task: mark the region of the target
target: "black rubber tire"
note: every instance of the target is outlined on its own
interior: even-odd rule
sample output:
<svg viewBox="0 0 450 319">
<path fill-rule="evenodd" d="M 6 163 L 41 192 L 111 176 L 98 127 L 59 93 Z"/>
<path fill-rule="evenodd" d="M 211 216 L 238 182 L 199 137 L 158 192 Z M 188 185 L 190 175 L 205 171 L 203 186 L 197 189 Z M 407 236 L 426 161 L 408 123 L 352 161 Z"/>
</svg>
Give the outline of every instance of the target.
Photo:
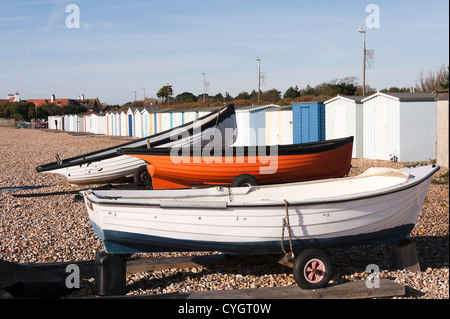
<svg viewBox="0 0 450 319">
<path fill-rule="evenodd" d="M 293 271 L 294 278 L 299 287 L 305 289 L 315 289 L 322 288 L 326 286 L 330 280 L 333 274 L 333 270 L 330 258 L 326 252 L 320 249 L 312 248 L 313 249 L 308 249 L 299 254 L 295 260 Z M 306 268 L 312 261 L 316 262 L 319 261 L 322 265 L 323 271 L 319 271 L 318 276 L 314 278 L 316 280 L 308 280 L 305 274 Z"/>
<path fill-rule="evenodd" d="M 136 170 L 133 179 L 134 183 L 138 185 L 145 186 L 151 186 L 152 184 L 152 179 L 150 174 L 147 169 L 147 167 L 146 165 L 142 165 Z"/>
<path fill-rule="evenodd" d="M 231 187 L 242 187 L 253 186 L 257 186 L 260 184 L 259 183 L 255 177 L 253 175 L 249 174 L 241 174 L 234 178 L 232 182 L 231 183 Z"/>
</svg>

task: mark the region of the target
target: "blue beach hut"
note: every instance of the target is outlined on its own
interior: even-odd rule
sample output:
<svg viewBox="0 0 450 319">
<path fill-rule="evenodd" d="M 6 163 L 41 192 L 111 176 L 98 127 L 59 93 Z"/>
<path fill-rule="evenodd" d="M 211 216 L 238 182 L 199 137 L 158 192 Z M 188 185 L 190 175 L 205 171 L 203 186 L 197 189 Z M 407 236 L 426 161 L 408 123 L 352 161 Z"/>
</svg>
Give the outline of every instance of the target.
<svg viewBox="0 0 450 319">
<path fill-rule="evenodd" d="M 293 143 L 305 143 L 325 140 L 325 106 L 323 102 L 305 102 L 303 103 L 296 103 L 292 104 L 293 130 Z"/>
</svg>

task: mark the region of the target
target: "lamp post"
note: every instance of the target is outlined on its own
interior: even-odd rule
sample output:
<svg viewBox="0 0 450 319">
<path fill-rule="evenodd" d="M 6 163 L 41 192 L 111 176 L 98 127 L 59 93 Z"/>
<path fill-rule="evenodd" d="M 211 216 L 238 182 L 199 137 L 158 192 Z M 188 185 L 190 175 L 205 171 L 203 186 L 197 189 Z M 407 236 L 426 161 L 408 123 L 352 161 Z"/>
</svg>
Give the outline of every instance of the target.
<svg viewBox="0 0 450 319">
<path fill-rule="evenodd" d="M 205 72 L 202 72 L 203 78 L 203 102 L 205 102 L 205 90 L 206 92 L 205 87 Z"/>
<path fill-rule="evenodd" d="M 145 106 L 145 97 L 146 99 L 145 94 L 145 88 L 142 88 L 144 92 L 144 95 L 143 106 Z"/>
<path fill-rule="evenodd" d="M 258 102 L 260 102 L 260 78 L 261 80 L 260 71 L 260 66 L 261 64 L 260 59 L 257 55 L 256 57 L 256 61 L 258 62 Z"/>
<path fill-rule="evenodd" d="M 358 31 L 364 35 L 364 44 L 363 55 L 364 53 L 363 62 L 363 96 L 365 96 L 365 78 L 366 60 L 366 31 L 360 27 Z"/>
</svg>

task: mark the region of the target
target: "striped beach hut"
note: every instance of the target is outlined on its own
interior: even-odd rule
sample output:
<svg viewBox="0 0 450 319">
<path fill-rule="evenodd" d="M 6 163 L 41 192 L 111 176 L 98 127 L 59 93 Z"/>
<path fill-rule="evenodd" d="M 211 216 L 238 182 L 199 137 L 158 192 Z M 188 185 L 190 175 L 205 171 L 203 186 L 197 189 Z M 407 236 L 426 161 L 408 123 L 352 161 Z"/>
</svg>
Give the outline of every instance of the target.
<svg viewBox="0 0 450 319">
<path fill-rule="evenodd" d="M 135 129 L 134 116 L 134 108 L 129 107 L 127 111 L 127 116 L 128 130 L 128 134 L 127 136 L 131 137 L 135 136 L 134 129 Z"/>
<path fill-rule="evenodd" d="M 266 121 L 265 112 L 270 109 L 279 107 L 278 105 L 270 104 L 268 105 L 256 105 L 236 107 L 235 111 L 236 115 L 237 135 L 235 146 L 247 146 L 266 145 Z"/>
<path fill-rule="evenodd" d="M 292 132 L 293 123 L 292 120 L 292 106 L 283 106 L 275 108 L 268 109 L 265 111 L 266 131 L 266 145 L 274 145 L 291 144 L 293 143 Z"/>
<path fill-rule="evenodd" d="M 174 109 L 172 110 L 171 111 L 171 128 L 173 128 L 184 124 L 184 110 L 182 109 Z"/>
</svg>

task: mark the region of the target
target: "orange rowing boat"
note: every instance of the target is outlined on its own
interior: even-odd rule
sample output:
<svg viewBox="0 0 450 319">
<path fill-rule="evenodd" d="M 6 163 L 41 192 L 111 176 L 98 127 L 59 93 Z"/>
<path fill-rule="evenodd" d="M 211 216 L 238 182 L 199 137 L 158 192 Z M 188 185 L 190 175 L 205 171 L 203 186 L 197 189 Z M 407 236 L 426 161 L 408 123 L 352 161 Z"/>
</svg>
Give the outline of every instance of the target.
<svg viewBox="0 0 450 319">
<path fill-rule="evenodd" d="M 127 155 L 143 159 L 147 164 L 147 168 L 152 178 L 153 189 L 189 188 L 202 185 L 230 185 L 234 187 L 254 185 L 273 184 L 332 178 L 345 176 L 350 170 L 353 141 L 353 136 L 345 138 L 300 144 L 235 147 L 209 147 L 197 148 L 193 147 L 140 149 L 121 148 L 117 152 L 122 155 Z"/>
</svg>

